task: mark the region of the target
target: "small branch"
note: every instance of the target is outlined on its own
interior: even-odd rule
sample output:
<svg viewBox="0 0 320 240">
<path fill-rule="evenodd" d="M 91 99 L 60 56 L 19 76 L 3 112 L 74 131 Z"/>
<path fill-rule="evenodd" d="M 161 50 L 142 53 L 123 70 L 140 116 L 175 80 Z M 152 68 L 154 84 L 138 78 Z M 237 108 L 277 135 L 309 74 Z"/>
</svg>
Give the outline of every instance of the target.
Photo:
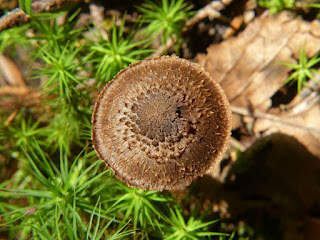
<svg viewBox="0 0 320 240">
<path fill-rule="evenodd" d="M 174 45 L 172 40 L 170 39 L 169 38 L 166 42 L 165 46 L 160 46 L 160 48 L 152 54 L 152 57 L 158 57 L 164 55 L 168 50 L 169 49 L 173 47 Z"/>
<path fill-rule="evenodd" d="M 236 148 L 237 148 L 242 152 L 247 148 L 239 141 L 233 137 L 231 135 L 230 140 L 230 145 Z"/>
<path fill-rule="evenodd" d="M 283 118 L 270 114 L 257 111 L 256 111 L 252 114 L 249 110 L 245 108 L 232 105 L 231 106 L 231 110 L 233 113 L 245 116 L 249 116 L 258 119 L 266 119 L 270 121 L 278 122 L 285 125 L 289 125 L 298 128 L 303 129 L 320 134 L 320 132 L 319 130 L 315 128 L 307 127 L 305 125 L 299 124 L 293 122 L 288 119 Z"/>
<path fill-rule="evenodd" d="M 14 119 L 18 112 L 19 112 L 20 108 L 19 106 L 18 108 L 17 108 L 13 111 L 5 122 L 5 126 L 9 126 Z"/>
<path fill-rule="evenodd" d="M 197 11 L 197 12 L 188 22 L 187 20 L 186 27 L 188 29 L 190 29 L 196 24 L 202 20 L 206 18 L 208 18 L 212 21 L 214 19 L 222 17 L 220 11 L 224 10 L 233 0 L 221 0 L 219 1 L 213 1 Z"/>
<path fill-rule="evenodd" d="M 20 108 L 21 106 L 28 107 L 39 105 L 41 102 L 41 97 L 39 92 L 30 87 L 26 87 L 22 86 L 23 87 L 9 86 L 2 86 L 4 87 L 0 87 L 0 108 L 7 109 L 7 110 Z M 10 118 L 8 121 L 10 122 Z"/>
</svg>

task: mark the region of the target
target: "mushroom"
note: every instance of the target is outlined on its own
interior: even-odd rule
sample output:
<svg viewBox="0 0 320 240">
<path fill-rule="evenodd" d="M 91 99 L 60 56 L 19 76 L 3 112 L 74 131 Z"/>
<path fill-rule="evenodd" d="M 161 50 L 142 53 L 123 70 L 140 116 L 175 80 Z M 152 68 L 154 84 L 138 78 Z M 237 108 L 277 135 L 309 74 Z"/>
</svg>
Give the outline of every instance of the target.
<svg viewBox="0 0 320 240">
<path fill-rule="evenodd" d="M 205 173 L 220 160 L 228 145 L 231 129 L 231 113 L 228 101 L 222 89 L 204 69 L 197 64 L 174 56 L 165 56 L 147 59 L 132 64 L 118 73 L 113 80 L 108 83 L 100 94 L 95 106 L 92 122 L 92 137 L 95 150 L 100 158 L 112 169 L 117 177 L 125 181 L 128 185 L 145 189 L 158 191 L 179 189 L 189 185 L 194 180 Z"/>
</svg>

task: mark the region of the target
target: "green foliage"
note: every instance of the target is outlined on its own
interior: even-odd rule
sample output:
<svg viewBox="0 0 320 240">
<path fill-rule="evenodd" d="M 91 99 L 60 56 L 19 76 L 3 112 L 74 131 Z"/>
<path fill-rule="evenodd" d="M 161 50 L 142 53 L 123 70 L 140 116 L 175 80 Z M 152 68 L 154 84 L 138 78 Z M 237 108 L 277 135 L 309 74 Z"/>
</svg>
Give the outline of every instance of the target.
<svg viewBox="0 0 320 240">
<path fill-rule="evenodd" d="M 75 41 L 79 39 L 80 35 L 85 29 L 80 28 L 76 29 L 75 27 L 76 21 L 73 20 L 78 16 L 79 10 L 78 10 L 66 19 L 66 22 L 62 25 L 58 23 L 57 18 L 58 16 L 62 16 L 62 13 L 52 14 L 45 17 L 43 20 L 41 16 L 36 18 L 32 18 L 31 24 L 32 28 L 36 31 L 36 35 L 32 38 L 37 41 L 38 41 L 40 46 L 44 49 L 48 49 L 56 46 L 57 44 L 63 48 L 69 42 L 72 40 Z"/>
<path fill-rule="evenodd" d="M 185 219 L 182 213 L 182 209 L 175 205 L 174 209 L 170 208 L 170 217 L 169 221 L 171 225 L 165 235 L 165 240 L 196 240 L 202 238 L 208 238 L 214 236 L 228 236 L 228 234 L 213 232 L 205 231 L 209 226 L 217 222 L 218 220 L 208 222 L 204 222 L 201 218 L 195 218 L 196 212 L 196 208 L 192 212 L 187 221 Z"/>
<path fill-rule="evenodd" d="M 96 41 L 89 40 L 90 45 L 89 49 L 91 53 L 86 58 L 96 66 L 95 70 L 96 74 L 95 75 L 98 80 L 99 85 L 107 82 L 113 78 L 120 70 L 126 67 L 130 64 L 138 60 L 141 60 L 148 56 L 153 50 L 147 49 L 149 40 L 148 39 L 136 42 L 132 41 L 134 36 L 132 33 L 127 36 L 124 36 L 124 27 L 125 21 L 123 20 L 118 30 L 116 25 L 114 20 L 111 32 L 111 36 L 106 39 L 100 34 L 102 33 L 96 34 Z"/>
<path fill-rule="evenodd" d="M 46 138 L 46 145 L 50 147 L 50 151 L 53 152 L 58 149 L 63 148 L 68 153 L 73 143 L 78 143 L 80 139 L 80 131 L 81 127 L 80 126 L 81 122 L 77 119 L 77 115 L 78 116 L 73 107 L 65 106 L 61 106 L 61 112 L 54 115 L 48 126 L 44 127 L 42 130 L 42 136 Z"/>
<path fill-rule="evenodd" d="M 78 42 L 83 29 L 74 29 L 76 21 L 74 20 L 80 11 L 77 11 L 66 19 L 65 25 L 59 24 L 54 16 L 49 16 L 45 19 L 37 18 L 32 21 L 31 25 L 35 30 L 37 34 L 32 39 L 38 43 L 39 48 L 34 57 L 40 60 L 45 65 L 34 71 L 33 79 L 46 79 L 41 87 L 41 93 L 44 98 L 44 102 L 49 109 L 49 113 L 43 121 L 48 123 L 41 129 L 41 136 L 44 140 L 45 145 L 50 153 L 54 153 L 58 149 L 63 148 L 65 152 L 69 153 L 71 148 L 75 145 L 83 146 L 80 141 L 84 135 L 88 135 L 90 131 L 88 126 L 90 122 L 91 114 L 90 106 L 91 102 L 90 91 L 86 84 L 86 78 L 82 76 L 85 69 L 84 53 L 80 51 L 84 48 Z M 91 139 L 86 136 L 86 140 Z"/>
<path fill-rule="evenodd" d="M 26 158 L 31 167 L 30 172 L 33 176 L 35 180 L 31 185 L 40 187 L 36 190 L 29 187 L 22 188 L 4 188 L 0 189 L 0 198 L 17 198 L 26 197 L 29 203 L 28 207 L 19 208 L 15 205 L 0 203 L 1 207 L 9 211 L 1 216 L 7 220 L 6 225 L 15 228 L 20 228 L 26 231 L 25 225 L 30 225 L 34 226 L 37 222 L 41 227 L 41 231 L 36 231 L 35 236 L 42 233 L 54 232 L 53 239 L 77 239 L 77 236 L 84 236 L 87 229 L 79 214 L 79 210 L 85 211 L 88 210 L 87 205 L 95 205 L 94 200 L 98 198 L 91 194 L 96 191 L 97 196 L 109 183 L 108 177 L 111 177 L 110 171 L 104 171 L 97 173 L 102 162 L 97 160 L 94 152 L 89 152 L 86 148 L 76 157 L 69 167 L 70 161 L 61 147 L 59 156 L 59 167 L 56 167 L 54 161 L 47 157 L 47 153 L 42 150 L 40 146 L 35 143 L 34 149 L 25 150 Z M 25 214 L 28 209 L 35 209 L 35 213 L 31 214 Z M 84 167 L 88 161 L 93 162 L 89 167 Z M 28 231 L 35 231 L 32 227 Z M 31 224 L 29 220 L 36 221 Z M 103 176 L 105 181 L 100 181 Z M 43 218 L 47 220 L 42 222 Z"/>
<path fill-rule="evenodd" d="M 314 8 L 320 8 L 320 3 L 308 3 L 307 6 Z"/>
<path fill-rule="evenodd" d="M 192 6 L 190 6 L 182 0 L 174 0 L 170 1 L 166 0 L 162 0 L 162 4 L 160 6 L 158 2 L 148 1 L 140 7 L 138 5 L 137 9 L 143 13 L 143 21 L 148 24 L 144 32 L 147 36 L 153 35 L 153 37 L 157 37 L 161 34 L 161 43 L 165 46 L 168 39 L 171 39 L 175 45 L 176 51 L 178 51 L 182 42 L 182 30 L 187 19 L 193 14 L 190 10 L 191 10 Z"/>
<path fill-rule="evenodd" d="M 296 64 L 281 62 L 281 64 L 282 64 L 291 68 L 292 68 L 293 72 L 288 78 L 285 82 L 284 84 L 292 83 L 293 82 L 297 82 L 297 90 L 299 94 L 302 88 L 302 87 L 306 85 L 306 82 L 310 79 L 316 83 L 319 84 L 319 82 L 314 78 L 313 74 L 319 73 L 319 70 L 313 68 L 316 64 L 320 62 L 320 58 L 319 54 L 317 54 L 310 59 L 309 60 L 307 56 L 304 48 L 300 48 L 299 53 L 299 62 Z"/>
<path fill-rule="evenodd" d="M 76 47 L 74 41 L 73 43 L 68 44 L 61 49 L 61 47 L 58 43 L 54 44 L 52 48 L 45 48 L 40 49 L 40 58 L 44 60 L 46 67 L 38 70 L 38 77 L 44 78 L 48 77 L 48 79 L 43 86 L 43 90 L 44 89 L 48 95 L 59 95 L 61 101 L 70 102 L 73 94 L 79 94 L 76 88 L 76 84 L 82 84 L 81 79 L 78 73 L 79 66 L 76 61 L 77 60 L 77 56 L 81 48 L 80 47 Z"/>
<path fill-rule="evenodd" d="M 31 15 L 31 6 L 32 0 L 19 0 L 19 7 L 25 12 L 30 15 Z"/>
<path fill-rule="evenodd" d="M 38 127 L 40 122 L 38 121 L 33 123 L 31 118 L 28 118 L 27 122 L 26 120 L 22 118 L 20 121 L 21 126 L 16 126 L 16 124 L 13 125 L 8 127 L 8 133 L 11 137 L 12 138 L 17 149 L 21 148 L 19 147 L 28 148 L 35 140 L 36 142 L 36 137 L 40 135 L 42 129 Z M 43 145 L 44 145 L 44 142 L 39 139 L 37 139 L 38 144 Z"/>
<path fill-rule="evenodd" d="M 159 221 L 165 219 L 165 215 L 160 211 L 159 207 L 165 205 L 162 203 L 170 203 L 172 199 L 158 192 L 152 191 L 147 191 L 136 188 L 127 187 L 120 183 L 116 183 L 117 187 L 119 191 L 118 195 L 105 202 L 113 203 L 109 209 L 110 212 L 121 213 L 125 214 L 122 220 L 122 224 L 126 223 L 126 222 L 130 216 L 133 220 L 133 226 L 135 230 L 139 226 L 145 232 L 147 232 L 147 228 L 151 225 L 153 229 L 157 228 L 161 228 Z"/>
<path fill-rule="evenodd" d="M 98 240 L 103 239 L 103 236 L 106 230 L 109 228 L 113 221 L 111 220 L 99 231 L 101 217 L 100 213 L 101 209 L 101 205 L 98 199 L 98 201 L 90 217 L 90 221 L 88 227 L 86 238 L 86 240 L 92 239 L 93 240 Z M 122 225 L 124 226 L 118 228 L 114 233 L 107 236 L 109 240 L 124 239 L 124 237 L 129 236 L 134 234 L 136 232 L 133 230 L 124 230 L 126 226 L 126 224 Z M 96 213 L 96 209 L 98 204 L 99 204 L 99 207 L 97 216 L 97 220 L 94 224 L 93 220 Z M 91 233 L 91 229 L 92 227 L 93 229 L 93 233 Z M 93 227 L 95 224 L 94 228 Z"/>
<path fill-rule="evenodd" d="M 72 15 L 66 19 L 66 23 L 62 25 L 59 25 L 56 18 L 43 20 L 36 19 L 30 23 L 37 32 L 37 34 L 32 39 L 37 41 L 40 47 L 38 51 L 36 51 L 35 57 L 40 59 L 45 63 L 45 67 L 37 70 L 35 78 L 40 78 L 49 79 L 43 84 L 42 88 L 46 95 L 55 95 L 59 96 L 61 102 L 69 103 L 73 100 L 78 98 L 74 96 L 80 94 L 75 86 L 83 84 L 84 79 L 80 76 L 80 72 L 83 68 L 83 61 L 81 61 L 81 56 L 80 52 L 82 47 L 77 42 L 80 35 L 83 29 L 77 29 L 73 30 L 75 23 L 74 19 L 77 15 L 79 11 L 77 11 Z"/>
<path fill-rule="evenodd" d="M 264 8 L 268 8 L 271 14 L 274 14 L 284 10 L 285 9 L 292 9 L 294 6 L 295 0 L 257 0 L 257 2 L 259 6 Z"/>
<path fill-rule="evenodd" d="M 15 53 L 15 49 L 17 45 L 24 46 L 29 44 L 29 42 L 25 34 L 26 29 L 29 27 L 29 23 L 25 25 L 20 27 L 11 28 L 3 31 L 0 31 L 0 54 L 2 54 L 7 50 L 12 49 Z"/>
<path fill-rule="evenodd" d="M 0 142 L 4 142 L 5 139 L 6 141 L 5 130 L 5 124 L 1 122 L 0 125 Z M 5 146 L 1 144 L 0 145 L 0 151 L 4 150 L 5 148 Z"/>
</svg>

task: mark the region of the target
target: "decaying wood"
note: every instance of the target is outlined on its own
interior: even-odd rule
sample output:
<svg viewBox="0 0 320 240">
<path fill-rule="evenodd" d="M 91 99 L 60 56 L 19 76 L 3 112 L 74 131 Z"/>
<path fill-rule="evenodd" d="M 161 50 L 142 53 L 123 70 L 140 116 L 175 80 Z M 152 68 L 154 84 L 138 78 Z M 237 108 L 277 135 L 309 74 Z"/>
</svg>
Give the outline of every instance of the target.
<svg viewBox="0 0 320 240">
<path fill-rule="evenodd" d="M 24 24 L 29 21 L 30 17 L 30 16 L 26 14 L 23 10 L 19 9 L 16 9 L 11 11 L 1 18 L 0 19 L 0 31 L 13 27 L 17 25 L 21 25 Z"/>
<path fill-rule="evenodd" d="M 56 11 L 62 9 L 67 9 L 74 6 L 82 1 L 83 0 L 36 0 L 31 4 L 32 13 L 36 13 L 47 12 Z M 5 15 L 1 18 L 0 19 L 0 31 L 13 27 L 17 25 L 21 25 L 29 21 L 31 17 L 22 10 L 18 8 L 14 10 Z"/>
<path fill-rule="evenodd" d="M 33 2 L 31 8 L 32 6 L 32 12 L 35 13 L 48 12 L 55 11 L 66 8 L 72 7 L 81 2 L 83 0 L 40 0 Z"/>
</svg>

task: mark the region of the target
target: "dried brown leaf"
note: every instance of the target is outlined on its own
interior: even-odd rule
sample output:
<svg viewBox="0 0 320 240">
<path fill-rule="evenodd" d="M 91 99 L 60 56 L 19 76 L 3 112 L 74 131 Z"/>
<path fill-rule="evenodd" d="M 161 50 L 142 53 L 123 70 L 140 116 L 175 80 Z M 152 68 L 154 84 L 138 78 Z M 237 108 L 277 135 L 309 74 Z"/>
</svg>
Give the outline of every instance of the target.
<svg viewBox="0 0 320 240">
<path fill-rule="evenodd" d="M 275 16 L 262 16 L 247 26 L 245 30 L 236 37 L 225 41 L 220 44 L 211 45 L 208 49 L 208 55 L 199 54 L 196 61 L 212 74 L 216 81 L 220 83 L 233 107 L 232 106 L 233 113 L 244 116 L 248 116 L 256 120 L 253 126 L 252 131 L 257 135 L 261 133 L 268 134 L 276 132 L 280 132 L 294 137 L 300 142 L 314 155 L 320 158 L 320 111 L 318 93 L 314 92 L 312 100 L 308 99 L 304 100 L 290 111 L 273 114 L 267 112 L 270 108 L 272 103 L 271 98 L 283 85 L 291 69 L 279 63 L 279 61 L 296 63 L 299 55 L 299 48 L 305 47 L 306 55 L 310 58 L 320 50 L 320 23 L 316 21 L 308 22 L 294 16 L 287 12 L 283 12 Z M 303 111 L 297 108 L 305 105 L 310 105 Z"/>
<path fill-rule="evenodd" d="M 320 158 L 320 112 L 319 97 L 317 103 L 307 110 L 298 115 L 290 116 L 287 114 L 281 114 L 279 120 L 268 119 L 264 118 L 258 118 L 254 125 L 254 132 L 264 132 L 264 135 L 268 135 L 275 132 L 278 132 L 292 136 L 299 140 L 312 154 Z"/>
<path fill-rule="evenodd" d="M 24 81 L 23 77 L 19 69 L 15 63 L 9 58 L 1 54 L 0 55 L 0 86 L 1 84 L 3 85 L 20 86 L 24 86 L 26 85 Z"/>
<path fill-rule="evenodd" d="M 289 68 L 280 64 L 279 61 L 290 62 L 295 62 L 299 52 L 299 48 L 305 45 L 307 57 L 310 57 L 320 50 L 320 23 L 315 21 L 311 23 L 302 20 L 287 12 L 282 12 L 280 15 L 272 16 L 260 17 L 247 26 L 245 30 L 235 38 L 228 39 L 220 44 L 211 45 L 208 49 L 208 55 L 199 54 L 196 61 L 212 74 L 216 81 L 220 83 L 226 94 L 231 104 L 243 107 L 247 107 L 248 101 L 252 104 L 254 109 L 265 111 L 271 106 L 270 98 L 283 84 L 285 80 L 288 76 Z"/>
</svg>

